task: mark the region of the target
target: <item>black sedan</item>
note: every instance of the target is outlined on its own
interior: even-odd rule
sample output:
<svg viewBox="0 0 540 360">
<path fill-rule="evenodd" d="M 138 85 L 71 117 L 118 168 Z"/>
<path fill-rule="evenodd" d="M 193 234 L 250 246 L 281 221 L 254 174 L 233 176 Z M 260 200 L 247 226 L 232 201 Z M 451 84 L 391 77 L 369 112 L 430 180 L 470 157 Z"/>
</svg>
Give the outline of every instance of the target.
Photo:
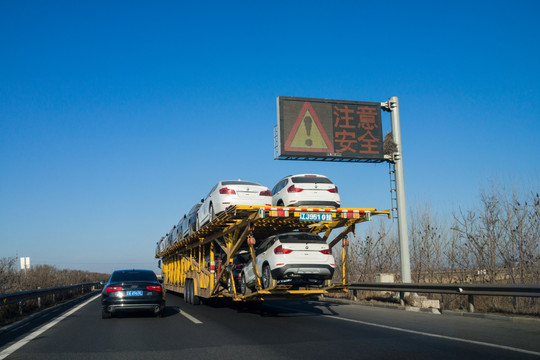
<svg viewBox="0 0 540 360">
<path fill-rule="evenodd" d="M 114 313 L 122 311 L 139 311 L 144 310 L 153 312 L 157 316 L 162 316 L 165 309 L 165 290 L 162 285 L 158 280 L 156 275 L 152 270 L 130 269 L 128 270 L 117 270 L 113 272 L 102 290 L 102 318 L 110 318 Z"/>
</svg>

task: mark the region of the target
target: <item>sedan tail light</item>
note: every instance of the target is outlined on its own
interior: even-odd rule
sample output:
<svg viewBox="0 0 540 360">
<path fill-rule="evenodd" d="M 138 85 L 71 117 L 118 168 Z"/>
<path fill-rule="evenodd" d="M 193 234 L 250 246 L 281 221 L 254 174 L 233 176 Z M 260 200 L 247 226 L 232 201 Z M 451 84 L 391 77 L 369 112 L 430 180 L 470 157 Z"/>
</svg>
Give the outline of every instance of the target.
<svg viewBox="0 0 540 360">
<path fill-rule="evenodd" d="M 111 286 L 107 287 L 105 291 L 107 292 L 105 293 L 110 293 L 120 291 L 121 291 L 124 289 L 120 286 Z"/>
<path fill-rule="evenodd" d="M 295 187 L 295 185 L 291 185 L 287 190 L 287 192 L 291 193 L 292 192 L 302 192 L 303 190 L 303 189 Z"/>
<path fill-rule="evenodd" d="M 146 289 L 150 291 L 154 291 L 161 292 L 162 290 L 162 286 L 158 285 L 149 285 L 145 288 L 148 288 Z"/>
<path fill-rule="evenodd" d="M 226 187 L 222 188 L 219 191 L 220 194 L 225 194 L 232 195 L 236 194 L 235 190 L 234 189 L 230 189 Z"/>
<path fill-rule="evenodd" d="M 327 255 L 332 255 L 332 250 L 331 248 L 327 248 L 329 249 L 320 250 L 321 253 Z"/>
<path fill-rule="evenodd" d="M 258 194 L 261 196 L 272 196 L 272 192 L 269 190 L 264 190 L 266 191 L 262 191 Z"/>
<path fill-rule="evenodd" d="M 331 193 L 338 193 L 338 187 L 336 186 L 334 188 L 327 190 Z"/>
<path fill-rule="evenodd" d="M 274 253 L 277 254 L 288 254 L 292 252 L 294 250 L 283 248 L 282 245 L 280 245 L 274 249 Z"/>
</svg>

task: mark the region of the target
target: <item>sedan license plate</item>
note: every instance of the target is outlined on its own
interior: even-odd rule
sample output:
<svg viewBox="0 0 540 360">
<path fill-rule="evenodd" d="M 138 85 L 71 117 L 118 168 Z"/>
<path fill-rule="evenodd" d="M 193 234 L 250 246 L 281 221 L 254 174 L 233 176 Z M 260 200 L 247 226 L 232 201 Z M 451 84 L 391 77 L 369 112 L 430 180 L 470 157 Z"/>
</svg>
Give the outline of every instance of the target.
<svg viewBox="0 0 540 360">
<path fill-rule="evenodd" d="M 300 213 L 300 220 L 303 221 L 332 221 L 333 219 L 332 214 L 330 213 Z"/>
<path fill-rule="evenodd" d="M 143 296 L 143 291 L 141 290 L 134 290 L 130 291 L 126 291 L 126 296 Z"/>
</svg>

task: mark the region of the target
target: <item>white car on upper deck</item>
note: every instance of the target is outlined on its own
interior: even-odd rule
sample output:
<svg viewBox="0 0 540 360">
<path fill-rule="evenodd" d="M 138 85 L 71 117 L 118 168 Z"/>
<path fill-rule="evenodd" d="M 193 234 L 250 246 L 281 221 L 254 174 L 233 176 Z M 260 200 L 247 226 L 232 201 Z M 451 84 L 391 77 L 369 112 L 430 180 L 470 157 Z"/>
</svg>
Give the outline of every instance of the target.
<svg viewBox="0 0 540 360">
<path fill-rule="evenodd" d="M 227 180 L 220 181 L 214 186 L 206 197 L 201 200 L 202 204 L 199 209 L 197 215 L 199 225 L 198 229 L 214 219 L 216 215 L 222 212 L 228 207 L 232 205 L 244 205 L 271 206 L 272 202 L 272 194 L 269 188 L 258 183 L 240 180 Z"/>
<path fill-rule="evenodd" d="M 275 185 L 272 191 L 272 205 L 276 206 L 293 207 L 332 207 L 336 208 L 340 207 L 340 197 L 337 186 L 329 179 L 325 175 L 311 174 L 299 174 L 286 176 Z"/>
</svg>

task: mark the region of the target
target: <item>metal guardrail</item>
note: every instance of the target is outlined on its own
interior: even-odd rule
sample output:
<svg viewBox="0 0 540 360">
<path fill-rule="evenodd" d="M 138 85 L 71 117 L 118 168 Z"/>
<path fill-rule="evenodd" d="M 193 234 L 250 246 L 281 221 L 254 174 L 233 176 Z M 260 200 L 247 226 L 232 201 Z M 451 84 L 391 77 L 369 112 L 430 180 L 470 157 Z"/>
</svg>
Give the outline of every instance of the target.
<svg viewBox="0 0 540 360">
<path fill-rule="evenodd" d="M 363 290 L 382 291 L 399 292 L 402 304 L 404 300 L 405 293 L 432 293 L 443 294 L 468 295 L 469 306 L 468 307 L 469 312 L 474 312 L 474 296 L 502 296 L 525 297 L 540 297 L 540 285 L 507 285 L 479 284 L 436 284 L 414 283 L 352 283 L 347 287 L 352 290 Z"/>
<path fill-rule="evenodd" d="M 83 290 L 97 286 L 101 283 L 98 282 L 94 282 L 90 283 L 85 283 L 66 286 L 32 290 L 17 292 L 0 294 L 0 306 L 18 303 L 25 301 L 34 299 L 38 299 L 45 296 L 60 294 L 69 291 Z"/>
</svg>

